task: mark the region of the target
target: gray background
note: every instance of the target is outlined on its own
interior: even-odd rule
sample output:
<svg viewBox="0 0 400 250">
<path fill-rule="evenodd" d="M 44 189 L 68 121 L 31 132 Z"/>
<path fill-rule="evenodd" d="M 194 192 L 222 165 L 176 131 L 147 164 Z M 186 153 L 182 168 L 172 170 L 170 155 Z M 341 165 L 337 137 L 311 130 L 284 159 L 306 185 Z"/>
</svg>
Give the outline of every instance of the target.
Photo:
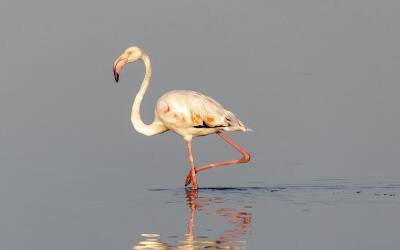
<svg viewBox="0 0 400 250">
<path fill-rule="evenodd" d="M 191 89 L 213 97 L 251 128 L 253 133 L 228 133 L 230 137 L 253 156 L 249 164 L 201 172 L 198 178 L 200 187 L 239 187 L 308 184 L 318 181 L 346 180 L 350 183 L 382 183 L 399 184 L 400 112 L 400 28 L 400 4 L 396 1 L 235 1 L 200 2 L 161 1 L 1 1 L 0 6 L 0 70 L 1 74 L 0 95 L 0 152 L 1 166 L 0 185 L 1 241 L 4 249 L 41 248 L 107 249 L 130 248 L 144 226 L 130 228 L 129 223 L 139 219 L 137 213 L 129 220 L 112 209 L 121 210 L 126 198 L 146 212 L 153 205 L 149 189 L 181 189 L 189 169 L 184 140 L 172 132 L 152 137 L 146 137 L 135 132 L 130 123 L 131 104 L 144 74 L 143 63 L 128 64 L 123 70 L 118 85 L 113 80 L 112 63 L 128 46 L 137 45 L 149 54 L 153 65 L 152 82 L 143 102 L 141 113 L 144 121 L 149 123 L 153 120 L 155 102 L 163 93 L 175 89 Z M 197 165 L 239 157 L 237 153 L 215 135 L 193 140 L 194 159 Z M 398 245 L 398 225 L 381 225 L 389 230 L 388 248 Z M 294 239 L 293 246 L 320 247 L 325 243 L 312 245 L 304 238 L 303 245 Z M 388 213 L 387 222 L 400 222 L 398 213 Z M 255 228 L 252 234 L 257 247 L 262 240 Z M 120 235 L 114 240 L 104 237 L 98 242 L 92 240 L 97 236 Z M 122 223 L 120 231 L 110 226 L 108 231 L 103 228 L 113 223 Z M 113 213 L 116 220 L 98 222 Z M 275 248 L 292 246 L 271 241 Z M 399 208 L 398 195 L 391 198 L 397 201 L 390 208 Z M 91 206 L 98 207 L 93 211 L 84 209 Z M 351 247 L 363 249 L 363 244 Z M 138 206 L 141 198 L 147 201 Z M 377 225 L 375 220 L 366 226 Z M 373 240 L 364 243 L 370 247 Z"/>
</svg>

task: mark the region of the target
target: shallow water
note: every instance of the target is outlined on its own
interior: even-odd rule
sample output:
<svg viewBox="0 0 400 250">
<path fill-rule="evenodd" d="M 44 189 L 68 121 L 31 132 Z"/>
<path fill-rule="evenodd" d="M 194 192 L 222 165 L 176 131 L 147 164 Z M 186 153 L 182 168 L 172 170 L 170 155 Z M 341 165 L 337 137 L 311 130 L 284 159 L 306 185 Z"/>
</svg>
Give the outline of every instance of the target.
<svg viewBox="0 0 400 250">
<path fill-rule="evenodd" d="M 109 183 L 106 188 L 102 186 L 103 181 L 95 178 L 73 182 L 55 178 L 49 180 L 34 178 L 18 182 L 18 187 L 11 189 L 2 182 L 2 190 L 8 190 L 9 195 L 2 199 L 0 208 L 2 224 L 1 231 L 2 238 L 1 245 L 2 249 L 20 249 L 24 248 L 39 249 L 95 249 L 105 249 L 112 248 L 123 249 L 151 247 L 162 249 L 188 248 L 257 249 L 265 248 L 280 249 L 335 249 L 340 248 L 363 249 L 395 249 L 400 245 L 397 236 L 400 231 L 400 186 L 396 180 L 389 177 L 349 179 L 325 179 L 311 180 L 297 185 L 253 185 L 238 187 L 204 187 L 197 191 L 181 188 L 152 188 L 144 189 L 136 188 L 147 184 Z M 120 173 L 119 179 L 123 180 L 124 173 Z"/>
<path fill-rule="evenodd" d="M 307 249 L 333 249 L 349 247 L 353 249 L 367 248 L 372 249 L 382 247 L 386 249 L 394 249 L 398 246 L 398 242 L 393 240 L 400 228 L 399 224 L 400 218 L 396 213 L 399 206 L 400 185 L 391 182 L 365 183 L 354 184 L 351 180 L 316 180 L 309 185 L 288 185 L 265 187 L 205 188 L 195 192 L 187 189 L 184 194 L 182 189 L 174 190 L 148 190 L 151 192 L 162 193 L 166 200 L 159 200 L 161 209 L 180 210 L 185 203 L 187 207 L 186 220 L 181 217 L 175 223 L 171 218 L 171 227 L 163 228 L 142 234 L 140 239 L 134 248 L 139 249 L 146 246 L 156 246 L 162 249 L 172 249 L 182 247 L 204 248 L 255 249 L 265 248 L 280 249 L 290 248 Z M 182 222 L 186 222 L 187 227 L 181 232 L 172 229 L 182 227 Z"/>
</svg>

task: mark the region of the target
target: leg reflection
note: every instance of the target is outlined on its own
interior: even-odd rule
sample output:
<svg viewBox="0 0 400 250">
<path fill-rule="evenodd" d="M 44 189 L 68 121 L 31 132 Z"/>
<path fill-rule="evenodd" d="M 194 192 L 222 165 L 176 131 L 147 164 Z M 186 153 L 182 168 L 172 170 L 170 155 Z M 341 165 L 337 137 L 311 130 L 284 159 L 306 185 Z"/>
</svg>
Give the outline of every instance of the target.
<svg viewBox="0 0 400 250">
<path fill-rule="evenodd" d="M 243 236 L 250 234 L 251 220 L 251 213 L 242 211 L 237 211 L 235 208 L 227 207 L 226 201 L 232 200 L 230 199 L 223 200 L 225 199 L 217 196 L 207 197 L 204 196 L 209 196 L 209 193 L 202 194 L 200 189 L 200 196 L 198 190 L 185 189 L 186 203 L 190 209 L 190 214 L 188 222 L 188 229 L 187 234 L 183 234 L 186 238 L 183 240 L 177 240 L 172 243 L 171 242 L 165 243 L 161 238 L 161 234 L 143 234 L 141 235 L 147 239 L 139 242 L 133 249 L 175 249 L 184 247 L 187 249 L 196 249 L 211 248 L 218 249 L 222 248 L 237 249 L 245 249 L 246 240 L 243 240 Z M 195 230 L 195 218 L 196 212 L 198 216 L 197 220 L 205 218 L 207 221 L 216 215 L 225 219 L 227 223 L 224 231 L 209 237 L 196 235 Z M 180 233 L 176 234 L 176 232 L 158 232 L 168 236 L 170 240 L 179 237 L 176 235 L 183 235 Z M 213 231 L 212 224 L 211 222 L 207 231 Z M 243 207 L 247 210 L 251 208 L 250 206 Z"/>
<path fill-rule="evenodd" d="M 206 198 L 198 198 L 198 190 L 186 189 L 186 193 L 187 203 L 190 209 L 190 215 L 189 219 L 188 228 L 187 246 L 191 246 L 195 245 L 200 246 L 205 246 L 204 243 L 212 244 L 214 247 L 221 246 L 227 244 L 233 246 L 238 243 L 245 243 L 245 241 L 237 241 L 244 235 L 249 235 L 251 230 L 249 230 L 251 223 L 251 213 L 245 212 L 239 212 L 232 208 L 223 208 L 214 210 L 210 212 L 203 209 L 213 203 L 218 204 L 222 204 L 224 203 L 220 197 Z M 224 234 L 220 236 L 218 240 L 211 241 L 209 240 L 198 240 L 194 241 L 194 235 L 195 211 L 204 212 L 208 215 L 217 215 L 226 218 L 228 223 L 234 226 L 234 228 L 225 230 Z M 246 208 L 251 208 L 251 206 L 246 206 Z"/>
</svg>

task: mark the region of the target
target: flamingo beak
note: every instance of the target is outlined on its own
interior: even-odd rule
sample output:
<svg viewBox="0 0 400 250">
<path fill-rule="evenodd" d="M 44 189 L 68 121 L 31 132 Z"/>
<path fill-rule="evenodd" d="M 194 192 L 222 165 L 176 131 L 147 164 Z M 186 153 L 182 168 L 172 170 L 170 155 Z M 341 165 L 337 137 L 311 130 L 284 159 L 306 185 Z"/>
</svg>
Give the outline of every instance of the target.
<svg viewBox="0 0 400 250">
<path fill-rule="evenodd" d="M 128 54 L 126 53 L 124 53 L 114 62 L 113 67 L 114 77 L 116 82 L 120 81 L 119 80 L 119 75 L 122 68 L 124 67 L 128 60 Z"/>
</svg>

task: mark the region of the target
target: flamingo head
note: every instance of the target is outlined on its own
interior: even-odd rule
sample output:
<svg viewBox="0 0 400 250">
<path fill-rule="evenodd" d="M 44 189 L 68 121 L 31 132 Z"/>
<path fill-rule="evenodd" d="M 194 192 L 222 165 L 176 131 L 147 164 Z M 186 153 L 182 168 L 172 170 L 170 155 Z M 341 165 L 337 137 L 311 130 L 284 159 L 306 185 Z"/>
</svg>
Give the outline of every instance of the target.
<svg viewBox="0 0 400 250">
<path fill-rule="evenodd" d="M 143 51 L 139 48 L 135 46 L 127 48 L 122 55 L 117 58 L 113 65 L 113 69 L 114 73 L 115 81 L 118 82 L 121 69 L 125 66 L 125 64 L 136 61 L 142 59 L 143 53 Z"/>
</svg>

